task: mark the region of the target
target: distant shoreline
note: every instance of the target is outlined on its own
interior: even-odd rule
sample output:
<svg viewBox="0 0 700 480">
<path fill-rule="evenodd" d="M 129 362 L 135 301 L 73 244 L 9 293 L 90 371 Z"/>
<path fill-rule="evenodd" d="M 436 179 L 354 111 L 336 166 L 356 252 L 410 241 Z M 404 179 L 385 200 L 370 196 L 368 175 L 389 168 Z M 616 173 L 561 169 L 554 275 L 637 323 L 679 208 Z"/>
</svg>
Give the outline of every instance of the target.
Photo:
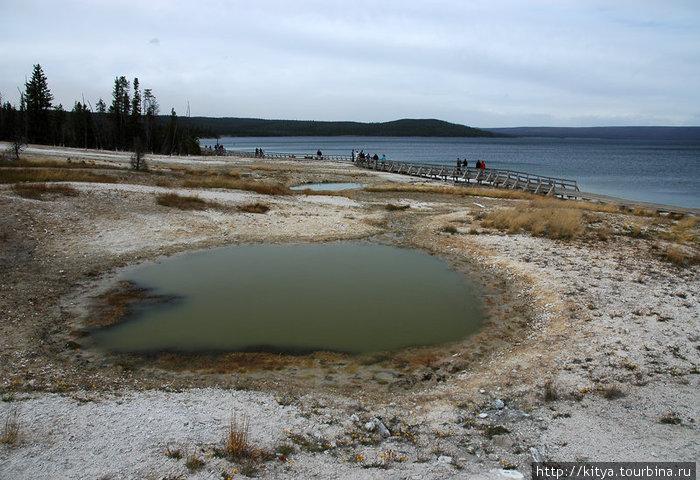
<svg viewBox="0 0 700 480">
<path fill-rule="evenodd" d="M 417 137 L 436 138 L 447 137 L 460 138 L 527 137 L 613 139 L 617 140 L 632 139 L 681 141 L 700 142 L 700 126 L 677 127 L 669 126 L 613 126 L 591 127 L 512 127 L 480 128 L 457 124 L 435 119 L 403 119 L 386 122 L 319 121 L 219 117 L 192 117 L 179 119 L 183 126 L 197 130 L 200 138 L 233 137 L 346 137 L 354 136 L 363 137 Z M 161 117 L 161 122 L 167 121 L 167 117 Z"/>
<path fill-rule="evenodd" d="M 624 140 L 679 141 L 700 143 L 700 127 L 691 126 L 687 127 L 647 126 L 627 126 L 623 127 L 525 127 L 503 128 L 490 128 L 485 130 L 509 136 L 522 137 L 567 138 Z"/>
</svg>

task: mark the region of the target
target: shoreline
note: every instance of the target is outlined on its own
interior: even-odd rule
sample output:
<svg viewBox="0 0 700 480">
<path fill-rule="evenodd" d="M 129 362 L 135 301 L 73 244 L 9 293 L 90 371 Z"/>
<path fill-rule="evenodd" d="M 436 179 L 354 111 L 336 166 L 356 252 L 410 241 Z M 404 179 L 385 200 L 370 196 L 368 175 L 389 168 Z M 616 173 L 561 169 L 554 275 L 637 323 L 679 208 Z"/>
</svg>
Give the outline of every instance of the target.
<svg viewBox="0 0 700 480">
<path fill-rule="evenodd" d="M 0 416 L 19 406 L 20 437 L 15 445 L 0 444 L 0 474 L 5 478 L 65 476 L 76 478 L 125 478 L 146 477 L 217 478 L 223 469 L 242 469 L 243 463 L 215 457 L 233 410 L 249 418 L 251 443 L 265 451 L 284 450 L 288 454 L 253 465 L 261 477 L 428 478 L 505 478 L 518 472 L 528 478 L 532 447 L 556 461 L 692 460 L 700 449 L 698 392 L 700 270 L 696 264 L 681 268 L 659 259 L 660 244 L 648 229 L 672 227 L 648 221 L 639 236 L 624 234 L 636 218 L 623 213 L 597 213 L 586 222 L 608 222 L 608 240 L 553 240 L 524 233 L 506 234 L 483 225 L 486 213 L 527 201 L 412 191 L 382 192 L 352 191 L 334 195 L 265 195 L 244 190 L 183 187 L 182 180 L 204 175 L 194 171 L 235 169 L 241 178 L 290 184 L 334 180 L 379 184 L 389 181 L 410 185 L 413 179 L 312 162 L 241 159 L 225 162 L 189 158 L 147 157 L 154 174 L 128 173 L 128 154 L 89 152 L 81 159 L 110 169 L 111 183 L 69 183 L 78 196 L 48 195 L 39 201 L 21 197 L 10 187 L 0 186 L 0 204 L 3 210 L 2 307 L 7 314 L 1 326 L 6 345 L 1 354 L 3 401 Z M 510 290 L 507 297 L 489 297 L 491 316 L 503 319 L 499 331 L 486 332 L 474 342 L 421 352 L 410 359 L 376 359 L 364 366 L 323 352 L 286 366 L 272 355 L 249 358 L 233 355 L 209 363 L 206 378 L 172 356 L 150 364 L 128 358 L 108 358 L 68 344 L 79 341 L 85 318 L 84 304 L 110 286 L 118 268 L 196 249 L 233 244 L 346 241 L 358 238 L 418 248 L 445 258 L 459 270 L 479 269 L 493 291 Z M 197 196 L 218 204 L 200 212 L 156 205 L 155 194 L 168 191 Z M 198 452 L 205 465 L 196 471 L 162 452 L 169 446 Z M 243 213 L 238 206 L 258 201 L 271 207 L 267 214 Z M 55 161 L 80 158 L 75 150 L 49 149 Z M 387 205 L 410 205 L 406 211 L 387 211 Z M 374 418 L 390 433 L 385 438 Z M 555 398 L 546 399 L 547 383 Z M 697 242 L 682 247 L 697 251 Z"/>
</svg>

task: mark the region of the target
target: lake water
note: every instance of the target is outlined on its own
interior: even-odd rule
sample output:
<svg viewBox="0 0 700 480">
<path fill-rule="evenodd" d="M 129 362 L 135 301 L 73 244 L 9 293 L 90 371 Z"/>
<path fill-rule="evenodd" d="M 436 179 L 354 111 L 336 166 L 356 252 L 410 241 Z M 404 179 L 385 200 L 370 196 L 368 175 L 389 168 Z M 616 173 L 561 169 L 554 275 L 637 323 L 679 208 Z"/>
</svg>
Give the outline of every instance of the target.
<svg viewBox="0 0 700 480">
<path fill-rule="evenodd" d="M 537 174 L 576 180 L 581 190 L 635 200 L 690 207 L 700 207 L 700 143 L 667 141 L 538 138 L 439 138 L 399 137 L 266 137 L 254 138 L 224 137 L 219 140 L 227 150 L 254 152 L 257 147 L 269 153 L 288 153 L 314 155 L 319 148 L 324 154 L 349 156 L 352 150 L 381 155 L 385 154 L 389 160 L 453 165 L 458 158 L 469 160 L 469 165 L 474 165 L 477 159 L 484 160 L 489 168 L 508 169 Z M 201 139 L 201 145 L 213 145 L 216 141 L 212 139 Z"/>
<path fill-rule="evenodd" d="M 445 261 L 421 251 L 368 244 L 303 244 L 299 245 L 253 245 L 226 247 L 178 256 L 131 270 L 121 278 L 152 289 L 155 293 L 180 298 L 173 302 L 142 305 L 127 322 L 94 334 L 98 345 L 110 351 L 247 351 L 304 352 L 319 350 L 359 353 L 393 350 L 415 345 L 441 344 L 464 339 L 480 327 L 483 316 L 476 289 L 468 277 L 451 269 Z"/>
</svg>

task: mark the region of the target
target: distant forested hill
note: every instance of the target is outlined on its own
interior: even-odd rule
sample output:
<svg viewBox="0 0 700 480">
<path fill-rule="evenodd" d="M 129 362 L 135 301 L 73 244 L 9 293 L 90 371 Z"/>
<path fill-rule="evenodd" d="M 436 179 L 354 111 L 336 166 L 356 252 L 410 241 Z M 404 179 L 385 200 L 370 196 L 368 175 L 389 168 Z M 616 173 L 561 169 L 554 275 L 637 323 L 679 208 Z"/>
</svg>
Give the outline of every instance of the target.
<svg viewBox="0 0 700 480">
<path fill-rule="evenodd" d="M 615 139 L 635 139 L 689 141 L 700 141 L 700 127 L 652 127 L 633 126 L 629 127 L 585 127 L 581 128 L 571 127 L 528 127 L 506 128 L 490 128 L 489 131 L 496 133 L 514 136 L 525 137 L 584 138 Z"/>
<path fill-rule="evenodd" d="M 178 119 L 183 125 L 197 130 L 201 136 L 351 136 L 391 136 L 446 137 L 491 137 L 503 135 L 484 130 L 433 119 L 405 119 L 388 122 L 376 123 L 313 121 L 283 120 L 270 120 L 246 118 L 221 118 L 201 117 L 181 118 Z"/>
</svg>

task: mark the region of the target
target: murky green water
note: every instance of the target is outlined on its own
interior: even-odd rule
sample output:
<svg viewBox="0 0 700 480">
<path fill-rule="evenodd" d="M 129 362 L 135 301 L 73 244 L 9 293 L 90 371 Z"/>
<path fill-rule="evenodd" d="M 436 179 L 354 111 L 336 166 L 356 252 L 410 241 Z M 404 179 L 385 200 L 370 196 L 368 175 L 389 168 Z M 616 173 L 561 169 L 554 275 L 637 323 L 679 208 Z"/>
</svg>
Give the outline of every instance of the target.
<svg viewBox="0 0 700 480">
<path fill-rule="evenodd" d="M 300 245 L 254 245 L 227 247 L 179 256 L 132 270 L 122 278 L 153 289 L 157 294 L 181 296 L 180 301 L 157 305 L 143 305 L 127 323 L 96 333 L 96 339 L 103 348 L 114 351 L 274 351 L 297 352 L 327 350 L 355 353 L 391 350 L 409 346 L 439 344 L 463 339 L 479 328 L 482 318 L 480 305 L 473 286 L 467 277 L 449 268 L 446 262 L 421 251 L 366 244 L 304 244 Z"/>
</svg>

